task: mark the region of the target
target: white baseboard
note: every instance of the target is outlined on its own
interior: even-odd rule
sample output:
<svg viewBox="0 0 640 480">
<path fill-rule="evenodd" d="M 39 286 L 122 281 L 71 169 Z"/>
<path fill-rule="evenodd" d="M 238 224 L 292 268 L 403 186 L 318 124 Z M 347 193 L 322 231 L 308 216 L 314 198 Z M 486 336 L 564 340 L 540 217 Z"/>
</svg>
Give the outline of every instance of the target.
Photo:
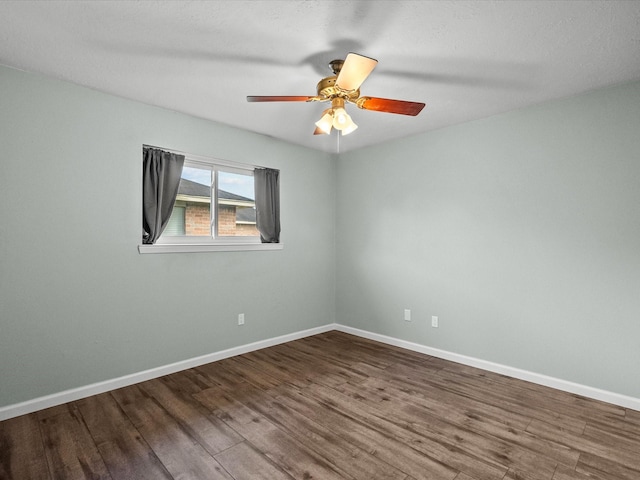
<svg viewBox="0 0 640 480">
<path fill-rule="evenodd" d="M 336 330 L 391 345 L 474 367 L 556 389 L 627 408 L 640 411 L 640 399 L 611 392 L 532 372 L 467 356 L 438 349 L 391 337 L 363 330 L 336 324 Z"/>
<path fill-rule="evenodd" d="M 336 329 L 334 323 L 314 328 L 252 343 L 205 355 L 128 375 L 64 391 L 11 405 L 0 407 L 0 421 L 59 405 L 141 382 L 238 355 L 303 338 Z"/>
<path fill-rule="evenodd" d="M 640 399 L 622 395 L 511 367 L 430 347 L 387 336 L 338 324 L 328 324 L 322 326 L 240 346 L 128 375 L 68 390 L 0 408 L 0 421 L 91 396 L 202 365 L 238 355 L 322 333 L 335 330 L 459 363 L 531 382 L 631 409 L 640 411 Z"/>
</svg>

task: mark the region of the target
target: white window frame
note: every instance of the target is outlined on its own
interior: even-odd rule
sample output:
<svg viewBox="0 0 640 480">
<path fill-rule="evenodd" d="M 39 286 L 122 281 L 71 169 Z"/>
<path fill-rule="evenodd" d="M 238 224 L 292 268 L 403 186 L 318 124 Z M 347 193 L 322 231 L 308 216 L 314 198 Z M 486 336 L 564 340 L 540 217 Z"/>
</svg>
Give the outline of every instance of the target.
<svg viewBox="0 0 640 480">
<path fill-rule="evenodd" d="M 217 176 L 219 171 L 253 176 L 254 169 L 262 167 L 181 152 L 161 147 L 151 147 L 186 156 L 184 165 L 196 168 L 211 168 L 214 176 L 212 183 L 216 185 L 211 200 L 210 212 L 215 236 L 208 237 L 204 236 L 174 236 L 160 237 L 154 245 L 140 244 L 138 250 L 140 254 L 155 253 L 193 253 L 223 251 L 277 250 L 283 249 L 283 243 L 261 243 L 259 236 L 218 236 L 218 208 L 219 204 L 217 182 Z"/>
</svg>

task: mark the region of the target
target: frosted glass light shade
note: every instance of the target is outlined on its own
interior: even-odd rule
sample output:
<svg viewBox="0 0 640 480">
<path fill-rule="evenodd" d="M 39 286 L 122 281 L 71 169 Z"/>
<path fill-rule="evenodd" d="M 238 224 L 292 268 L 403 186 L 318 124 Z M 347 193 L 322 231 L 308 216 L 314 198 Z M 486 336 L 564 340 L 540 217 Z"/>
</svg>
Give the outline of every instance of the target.
<svg viewBox="0 0 640 480">
<path fill-rule="evenodd" d="M 343 128 L 341 132 L 343 136 L 353 132 L 354 131 L 358 128 L 357 124 L 354 123 L 350 117 L 349 118 L 350 123 L 347 127 Z"/>
<path fill-rule="evenodd" d="M 350 118 L 345 109 L 341 107 L 333 109 L 334 114 L 333 117 L 333 127 L 339 130 L 341 130 L 346 127 L 349 123 Z"/>
<path fill-rule="evenodd" d="M 323 115 L 319 121 L 314 124 L 325 133 L 328 134 L 331 132 L 332 126 L 334 121 L 331 109 L 323 111 Z"/>
<path fill-rule="evenodd" d="M 338 130 L 342 131 L 342 135 L 346 135 L 352 132 L 358 128 L 344 108 L 339 107 L 334 109 L 333 126 Z"/>
</svg>

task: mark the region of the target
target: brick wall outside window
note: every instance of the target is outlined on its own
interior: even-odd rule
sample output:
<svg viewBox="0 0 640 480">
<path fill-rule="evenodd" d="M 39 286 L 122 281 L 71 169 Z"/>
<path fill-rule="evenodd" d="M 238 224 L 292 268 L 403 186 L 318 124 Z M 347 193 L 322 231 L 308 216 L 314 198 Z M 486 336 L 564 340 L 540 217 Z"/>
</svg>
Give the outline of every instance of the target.
<svg viewBox="0 0 640 480">
<path fill-rule="evenodd" d="M 209 204 L 187 203 L 185 210 L 185 234 L 188 236 L 207 236 L 211 234 L 210 229 L 210 215 Z M 236 207 L 227 205 L 220 205 L 218 211 L 219 215 L 218 230 L 219 236 L 240 236 L 259 235 L 255 225 L 251 224 L 236 224 Z"/>
<path fill-rule="evenodd" d="M 185 234 L 189 236 L 207 236 L 211 234 L 210 229 L 210 210 L 208 204 L 187 204 L 185 211 Z"/>
<path fill-rule="evenodd" d="M 236 220 L 235 207 L 231 206 L 226 206 L 220 205 L 218 208 L 218 213 L 219 217 L 218 222 L 218 232 L 219 236 L 232 236 L 236 235 Z"/>
</svg>

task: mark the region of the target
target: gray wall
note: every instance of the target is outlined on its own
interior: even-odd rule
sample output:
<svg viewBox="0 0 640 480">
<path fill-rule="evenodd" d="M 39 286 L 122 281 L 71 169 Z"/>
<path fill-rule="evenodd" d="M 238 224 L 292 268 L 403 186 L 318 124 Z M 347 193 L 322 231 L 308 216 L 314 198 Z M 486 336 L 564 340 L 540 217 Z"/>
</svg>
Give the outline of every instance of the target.
<svg viewBox="0 0 640 480">
<path fill-rule="evenodd" d="M 0 67 L 0 407 L 244 344 L 335 322 L 640 398 L 640 294 L 640 83 L 611 88 L 346 154 L 338 159 L 240 130 L 129 101 L 65 83 Z M 141 217 L 141 145 L 145 143 L 226 159 L 280 168 L 284 251 L 151 255 L 138 255 Z M 438 330 L 427 326 L 432 314 L 441 317 Z M 413 322 L 402 321 L 403 308 L 412 308 Z M 237 313 L 246 313 L 246 326 L 236 326 Z"/>
<path fill-rule="evenodd" d="M 334 176 L 335 158 L 232 128 L 92 91 L 78 86 L 0 67 L 0 345 L 0 407 L 276 336 L 327 324 L 335 320 Z M 141 144 L 145 143 L 233 161 L 252 163 L 281 169 L 282 231 L 283 251 L 140 255 L 137 250 L 141 234 Z M 237 313 L 246 313 L 245 327 L 237 327 Z"/>
<path fill-rule="evenodd" d="M 635 397 L 640 397 L 640 82 L 603 90 L 441 130 L 341 156 L 338 164 L 337 257 L 337 321 L 346 325 Z M 440 329 L 428 327 L 431 315 L 440 316 Z M 413 322 L 403 322 L 403 308 L 412 308 Z M 429 115 L 428 106 L 421 115 Z"/>
</svg>

